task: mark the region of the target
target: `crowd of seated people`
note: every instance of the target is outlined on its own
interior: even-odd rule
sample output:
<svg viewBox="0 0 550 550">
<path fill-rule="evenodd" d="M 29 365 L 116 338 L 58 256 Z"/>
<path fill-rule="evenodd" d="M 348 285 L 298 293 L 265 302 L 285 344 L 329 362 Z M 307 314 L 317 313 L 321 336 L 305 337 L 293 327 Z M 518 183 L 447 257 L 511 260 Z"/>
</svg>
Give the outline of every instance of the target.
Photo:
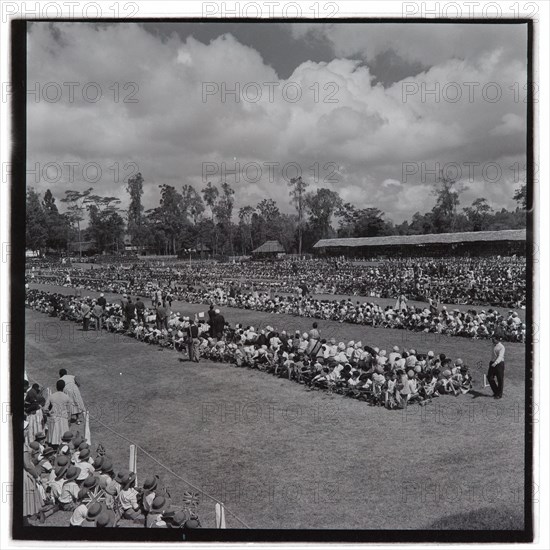
<svg viewBox="0 0 550 550">
<path fill-rule="evenodd" d="M 309 332 L 276 331 L 271 325 L 257 331 L 253 326 L 244 327 L 241 323 L 231 327 L 217 309 L 211 308 L 207 314 L 200 313 L 193 319 L 172 312 L 159 324 L 152 309 L 146 308 L 143 321 L 128 315 L 123 304 L 106 304 L 102 328 L 108 331 L 123 334 L 146 343 L 187 353 L 190 359 L 203 358 L 264 371 L 305 385 L 309 388 L 338 393 L 391 409 L 403 408 L 412 403 L 423 404 L 442 394 L 460 395 L 472 390 L 472 377 L 469 369 L 459 357 L 455 360 L 432 351 L 421 353 L 413 349 L 402 349 L 396 346 L 390 351 L 363 344 L 359 341 L 338 342 L 334 339 L 322 339 L 316 322 Z M 28 291 L 27 306 L 53 315 L 49 294 L 39 291 Z M 60 318 L 77 322 L 82 321 L 82 300 L 72 297 L 66 298 L 66 306 L 59 313 Z M 94 300 L 89 300 L 89 307 L 94 306 Z"/>
<path fill-rule="evenodd" d="M 44 398 L 42 388 L 37 384 L 25 384 L 25 407 L 23 469 L 23 510 L 25 522 L 43 524 L 47 517 L 64 512 L 62 522 L 66 522 L 66 526 L 103 528 L 140 525 L 149 528 L 171 528 L 188 529 L 200 527 L 200 521 L 197 513 L 198 497 L 196 493 L 184 493 L 180 499 L 184 506 L 175 505 L 168 490 L 162 483 L 158 475 L 147 476 L 141 485 L 137 486 L 135 473 L 115 464 L 101 444 L 94 451 L 82 433 L 70 429 L 70 407 L 64 408 L 63 401 L 52 396 L 63 392 L 63 380 L 58 380 L 51 398 Z"/>
<path fill-rule="evenodd" d="M 278 262 L 259 261 L 239 263 L 223 263 L 201 262 L 164 267 L 142 262 L 124 265 L 103 264 L 92 269 L 58 266 L 45 272 L 35 270 L 28 272 L 29 280 L 81 287 L 85 289 L 119 292 L 123 289 L 133 294 L 147 295 L 151 283 L 177 294 L 181 289 L 203 287 L 210 289 L 235 285 L 244 291 L 258 290 L 285 293 L 295 293 L 306 287 L 310 293 L 393 298 L 403 293 L 413 300 L 426 301 L 431 298 L 442 303 L 480 305 L 516 308 L 526 305 L 526 260 L 520 257 L 491 257 L 487 258 L 421 258 L 365 263 L 355 262 L 343 259 L 337 260 L 315 259 L 298 261 L 286 260 Z"/>
<path fill-rule="evenodd" d="M 276 294 L 269 292 L 247 291 L 233 284 L 226 288 L 201 288 L 189 286 L 159 285 L 158 278 L 142 279 L 139 271 L 127 281 L 99 281 L 97 285 L 86 288 L 119 293 L 130 293 L 151 298 L 151 304 L 155 305 L 159 300 L 166 301 L 171 306 L 174 299 L 194 303 L 214 303 L 221 306 L 254 310 L 272 313 L 279 313 L 379 327 L 401 329 L 427 333 L 432 333 L 473 338 L 489 338 L 495 330 L 501 331 L 506 341 L 525 342 L 526 326 L 516 311 L 510 310 L 504 315 L 494 308 L 482 309 L 471 308 L 466 311 L 437 306 L 436 302 L 430 298 L 429 305 L 424 308 L 407 304 L 405 299 L 394 306 L 383 307 L 375 302 L 355 302 L 349 298 L 340 300 L 319 299 L 306 292 L 298 294 Z"/>
</svg>

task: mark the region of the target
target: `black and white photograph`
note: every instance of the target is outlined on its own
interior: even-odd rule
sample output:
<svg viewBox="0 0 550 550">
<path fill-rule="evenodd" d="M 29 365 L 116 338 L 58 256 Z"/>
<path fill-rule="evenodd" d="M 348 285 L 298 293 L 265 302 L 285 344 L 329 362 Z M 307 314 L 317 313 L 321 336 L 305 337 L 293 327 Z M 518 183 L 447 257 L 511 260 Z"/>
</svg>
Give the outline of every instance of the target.
<svg viewBox="0 0 550 550">
<path fill-rule="evenodd" d="M 417 19 L 331 18 L 331 3 L 321 3 L 319 16 L 289 19 L 199 18 L 22 20 L 12 23 L 12 83 L 6 91 L 14 103 L 11 201 L 10 364 L 13 479 L 12 530 L 13 539 L 105 541 L 532 542 L 534 535 L 534 429 L 538 407 L 532 386 L 538 375 L 534 351 L 541 337 L 534 295 L 540 254 L 537 243 L 539 167 L 535 143 L 539 89 L 535 81 L 534 22 L 528 18 Z"/>
</svg>

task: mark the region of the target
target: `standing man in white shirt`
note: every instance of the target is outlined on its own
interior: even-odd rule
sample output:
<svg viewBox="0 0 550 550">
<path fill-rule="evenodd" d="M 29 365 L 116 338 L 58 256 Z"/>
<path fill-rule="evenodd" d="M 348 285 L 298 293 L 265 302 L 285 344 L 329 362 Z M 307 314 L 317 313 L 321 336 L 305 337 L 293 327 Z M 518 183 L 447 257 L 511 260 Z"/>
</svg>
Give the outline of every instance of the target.
<svg viewBox="0 0 550 550">
<path fill-rule="evenodd" d="M 505 352 L 505 348 L 501 341 L 501 337 L 495 333 L 492 338 L 493 347 L 492 358 L 489 364 L 488 374 L 487 378 L 493 392 L 495 399 L 501 399 L 503 395 L 504 378 L 505 362 L 504 364 Z"/>
</svg>

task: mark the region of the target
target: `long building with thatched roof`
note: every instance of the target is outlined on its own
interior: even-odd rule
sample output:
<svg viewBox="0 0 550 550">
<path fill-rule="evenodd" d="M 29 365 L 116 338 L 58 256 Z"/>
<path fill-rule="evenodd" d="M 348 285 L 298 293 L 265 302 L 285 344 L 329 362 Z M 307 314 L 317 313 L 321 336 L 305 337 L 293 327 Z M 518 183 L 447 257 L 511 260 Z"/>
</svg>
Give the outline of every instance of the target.
<svg viewBox="0 0 550 550">
<path fill-rule="evenodd" d="M 444 255 L 492 255 L 501 254 L 505 255 L 516 254 L 524 255 L 526 251 L 526 229 L 517 230 L 485 231 L 414 235 L 350 238 L 322 239 L 313 246 L 315 252 L 328 255 L 345 255 L 361 257 L 385 255 L 406 255 L 421 256 Z"/>
</svg>

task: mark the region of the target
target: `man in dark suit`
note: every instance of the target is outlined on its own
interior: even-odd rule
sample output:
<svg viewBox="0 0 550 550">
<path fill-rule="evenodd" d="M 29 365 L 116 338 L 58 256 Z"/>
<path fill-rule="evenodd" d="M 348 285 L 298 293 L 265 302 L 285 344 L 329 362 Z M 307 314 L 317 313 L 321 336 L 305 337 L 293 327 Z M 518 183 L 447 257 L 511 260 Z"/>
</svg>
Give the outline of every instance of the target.
<svg viewBox="0 0 550 550">
<path fill-rule="evenodd" d="M 97 304 L 101 306 L 103 310 L 105 310 L 107 302 L 105 298 L 103 293 L 101 293 L 99 298 L 97 300 Z"/>
<path fill-rule="evenodd" d="M 219 309 L 215 309 L 215 314 L 212 320 L 213 337 L 219 340 L 222 338 L 225 324 L 225 320 Z"/>
<path fill-rule="evenodd" d="M 131 323 L 135 318 L 136 311 L 136 307 L 132 300 L 130 296 L 129 295 L 125 308 L 126 320 L 128 325 L 132 324 Z"/>
<path fill-rule="evenodd" d="M 138 298 L 135 304 L 136 309 L 136 313 L 138 322 L 143 322 L 145 321 L 145 317 L 144 313 L 145 309 L 145 305 L 141 298 Z"/>
</svg>

